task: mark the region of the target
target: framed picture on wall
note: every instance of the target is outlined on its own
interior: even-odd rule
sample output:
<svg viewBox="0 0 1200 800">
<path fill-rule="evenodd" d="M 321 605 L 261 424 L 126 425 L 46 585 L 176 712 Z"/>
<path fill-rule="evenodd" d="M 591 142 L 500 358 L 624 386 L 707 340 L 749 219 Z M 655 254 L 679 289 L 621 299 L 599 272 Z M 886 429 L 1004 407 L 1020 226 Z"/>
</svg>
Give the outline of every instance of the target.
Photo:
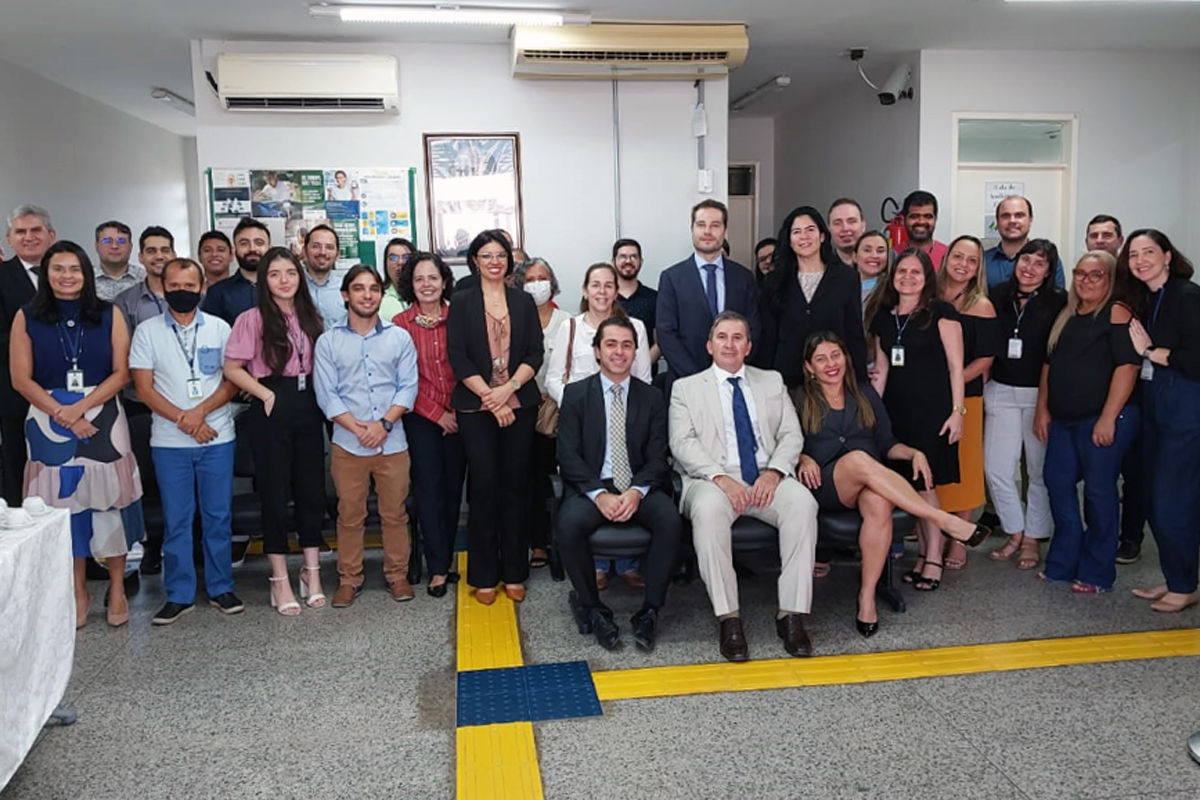
<svg viewBox="0 0 1200 800">
<path fill-rule="evenodd" d="M 473 134 L 427 133 L 424 137 L 427 203 L 432 250 L 451 264 L 465 265 L 467 250 L 472 239 L 483 230 L 500 228 L 512 234 L 514 247 L 521 247 L 523 240 L 519 135 L 515 133 Z"/>
</svg>

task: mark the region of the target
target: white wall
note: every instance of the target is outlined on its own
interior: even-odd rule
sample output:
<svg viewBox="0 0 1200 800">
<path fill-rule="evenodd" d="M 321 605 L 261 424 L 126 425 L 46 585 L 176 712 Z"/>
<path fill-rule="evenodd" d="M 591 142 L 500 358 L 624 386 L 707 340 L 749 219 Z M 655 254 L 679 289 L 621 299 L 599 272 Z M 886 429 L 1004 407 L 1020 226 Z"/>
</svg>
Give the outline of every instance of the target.
<svg viewBox="0 0 1200 800">
<path fill-rule="evenodd" d="M 605 82 L 515 80 L 511 78 L 507 45 L 350 45 L 205 41 L 193 43 L 193 68 L 197 106 L 197 152 L 199 169 L 230 167 L 417 167 L 417 229 L 420 242 L 428 243 L 422 134 L 426 132 L 520 132 L 525 240 L 529 254 L 545 257 L 555 268 L 565 293 L 559 305 L 573 306 L 587 265 L 609 258 L 618 227 L 615 212 L 612 84 Z M 619 85 L 621 177 L 620 234 L 641 240 L 646 260 L 643 280 L 655 287 L 659 271 L 690 253 L 689 210 L 703 196 L 697 193 L 696 141 L 692 136 L 692 108 L 696 94 L 691 82 L 626 82 Z M 396 54 L 400 63 L 400 116 L 225 113 L 204 80 L 204 70 L 215 70 L 215 57 L 221 52 L 375 52 Z M 727 188 L 728 83 L 720 79 L 706 84 L 708 117 L 707 168 L 714 170 L 714 198 L 725 199 Z"/>
<path fill-rule="evenodd" d="M 1194 79 L 1200 72 L 1200 52 L 1084 52 L 923 51 L 921 55 L 920 130 L 920 184 L 940 197 L 949 199 L 952 176 L 953 111 L 1072 113 L 1079 114 L 1076 240 L 1061 249 L 1078 253 L 1087 220 L 1099 212 L 1118 216 L 1126 230 L 1147 226 L 1162 228 L 1189 255 L 1200 254 L 1200 227 L 1194 222 L 1200 214 L 1200 87 Z"/>
<path fill-rule="evenodd" d="M 919 105 L 922 101 L 922 78 L 914 53 L 909 59 L 914 68 L 915 98 L 884 107 L 878 102 L 877 93 L 855 76 L 824 95 L 804 102 L 800 108 L 776 119 L 776 226 L 795 206 L 812 205 L 824 214 L 834 199 L 844 196 L 856 199 L 863 208 L 868 228 L 881 228 L 880 208 L 884 198 L 891 196 L 899 202 L 918 185 Z M 872 68 L 880 75 L 888 75 L 894 63 Z"/>
<path fill-rule="evenodd" d="M 780 221 L 775 214 L 775 181 L 776 167 L 775 144 L 775 119 L 768 117 L 745 117 L 737 115 L 729 117 L 729 162 L 757 162 L 759 187 L 759 224 L 756 232 L 757 238 L 774 236 Z"/>
<path fill-rule="evenodd" d="M 34 203 L 49 210 L 60 238 L 76 241 L 93 254 L 94 226 L 111 218 L 129 223 L 136 237 L 146 225 L 163 225 L 175 234 L 179 252 L 191 252 L 182 138 L 9 63 L 0 60 L 0 208 L 3 215 L 19 204 Z M 6 244 L 5 255 L 13 255 Z"/>
</svg>

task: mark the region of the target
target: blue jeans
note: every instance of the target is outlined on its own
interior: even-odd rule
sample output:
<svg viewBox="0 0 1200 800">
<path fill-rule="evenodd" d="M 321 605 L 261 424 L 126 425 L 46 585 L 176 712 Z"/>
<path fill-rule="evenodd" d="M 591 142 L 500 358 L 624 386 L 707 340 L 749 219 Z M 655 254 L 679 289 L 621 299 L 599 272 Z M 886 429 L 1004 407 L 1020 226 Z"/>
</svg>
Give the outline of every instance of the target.
<svg viewBox="0 0 1200 800">
<path fill-rule="evenodd" d="M 1091 440 L 1096 417 L 1075 421 L 1052 420 L 1044 463 L 1044 476 L 1055 526 L 1054 535 L 1047 554 L 1044 573 L 1047 578 L 1058 581 L 1077 581 L 1108 590 L 1112 588 L 1116 575 L 1115 561 L 1120 537 L 1120 507 L 1117 483 L 1124 457 L 1139 433 L 1140 409 L 1136 406 L 1126 406 L 1118 417 L 1112 446 L 1098 447 Z M 1077 487 L 1080 480 L 1084 481 L 1085 528 L 1078 498 Z"/>
<path fill-rule="evenodd" d="M 195 603 L 197 578 L 193 558 L 193 524 L 198 496 L 202 525 L 202 544 L 206 592 L 210 599 L 233 590 L 231 550 L 231 507 L 235 442 L 181 449 L 154 447 L 151 451 L 162 499 L 164 523 L 163 562 L 163 583 L 168 601 L 188 605 Z"/>
<path fill-rule="evenodd" d="M 1200 417 L 1200 382 L 1189 379 L 1169 368 L 1156 367 L 1153 381 L 1143 382 L 1143 421 L 1144 494 L 1147 516 L 1158 547 L 1161 566 L 1169 591 L 1179 593 L 1196 592 L 1200 562 Z"/>
<path fill-rule="evenodd" d="M 617 575 L 623 575 L 632 571 L 636 571 L 639 567 L 639 559 L 635 558 L 624 558 L 620 559 L 594 559 L 594 564 L 596 572 L 608 572 L 615 560 Z"/>
</svg>

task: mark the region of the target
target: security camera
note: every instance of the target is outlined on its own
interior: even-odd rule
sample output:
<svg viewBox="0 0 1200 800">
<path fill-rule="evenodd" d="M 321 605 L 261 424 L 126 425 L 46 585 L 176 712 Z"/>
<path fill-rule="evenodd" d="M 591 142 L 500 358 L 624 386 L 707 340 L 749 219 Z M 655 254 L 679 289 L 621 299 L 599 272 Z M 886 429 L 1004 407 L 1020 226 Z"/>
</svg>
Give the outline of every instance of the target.
<svg viewBox="0 0 1200 800">
<path fill-rule="evenodd" d="M 902 63 L 892 71 L 886 81 L 878 91 L 878 97 L 881 105 L 888 106 L 895 104 L 898 99 L 903 98 L 910 99 L 914 96 L 910 84 L 912 69 L 908 63 Z"/>
</svg>

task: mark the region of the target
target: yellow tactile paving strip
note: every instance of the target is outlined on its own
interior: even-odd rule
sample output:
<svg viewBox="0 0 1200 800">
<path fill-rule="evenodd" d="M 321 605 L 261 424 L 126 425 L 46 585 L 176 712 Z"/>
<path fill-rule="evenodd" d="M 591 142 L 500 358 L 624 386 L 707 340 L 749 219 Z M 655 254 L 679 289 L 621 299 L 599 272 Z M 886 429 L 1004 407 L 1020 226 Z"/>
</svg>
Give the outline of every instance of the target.
<svg viewBox="0 0 1200 800">
<path fill-rule="evenodd" d="M 544 798 L 532 725 L 529 721 L 457 729 L 457 799 L 462 800 L 489 800 L 502 798 L 506 800 L 540 800 Z"/>
<path fill-rule="evenodd" d="M 493 605 L 487 607 L 475 600 L 466 583 L 466 553 L 459 553 L 459 571 L 462 579 L 457 585 L 457 670 L 464 671 L 523 666 L 514 603 L 501 591 Z"/>
<path fill-rule="evenodd" d="M 604 701 L 824 685 L 866 683 L 1063 666 L 1200 655 L 1200 629 L 1117 634 L 826 657 L 753 661 L 743 664 L 708 664 L 612 671 L 592 673 L 599 699 Z"/>
</svg>

